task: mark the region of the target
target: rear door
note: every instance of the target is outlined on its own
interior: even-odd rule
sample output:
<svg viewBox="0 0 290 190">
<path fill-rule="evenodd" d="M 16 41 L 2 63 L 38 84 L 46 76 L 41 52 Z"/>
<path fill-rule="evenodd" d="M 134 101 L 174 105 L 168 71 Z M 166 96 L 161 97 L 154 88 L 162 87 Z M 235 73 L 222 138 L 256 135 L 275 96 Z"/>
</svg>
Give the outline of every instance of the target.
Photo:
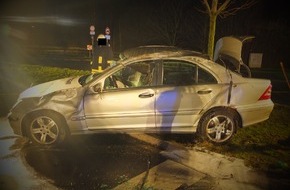
<svg viewBox="0 0 290 190">
<path fill-rule="evenodd" d="M 190 62 L 175 60 L 164 60 L 162 64 L 162 78 L 160 87 L 156 92 L 156 125 L 160 131 L 188 131 L 189 126 L 191 130 L 193 125 L 198 118 L 198 115 L 203 108 L 220 92 L 221 86 L 218 84 L 216 79 L 207 71 Z"/>
</svg>

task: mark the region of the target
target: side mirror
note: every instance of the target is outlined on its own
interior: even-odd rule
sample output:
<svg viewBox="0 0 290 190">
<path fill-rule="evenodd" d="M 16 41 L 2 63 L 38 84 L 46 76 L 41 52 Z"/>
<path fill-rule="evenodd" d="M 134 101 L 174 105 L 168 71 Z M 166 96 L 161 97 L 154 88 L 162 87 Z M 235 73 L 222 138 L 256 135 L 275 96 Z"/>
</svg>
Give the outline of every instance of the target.
<svg viewBox="0 0 290 190">
<path fill-rule="evenodd" d="M 89 94 L 101 93 L 102 91 L 101 84 L 99 83 L 93 86 L 90 86 L 88 89 L 86 93 Z"/>
<path fill-rule="evenodd" d="M 97 84 L 92 87 L 93 92 L 97 93 L 101 93 L 102 92 L 102 88 L 100 83 Z"/>
</svg>

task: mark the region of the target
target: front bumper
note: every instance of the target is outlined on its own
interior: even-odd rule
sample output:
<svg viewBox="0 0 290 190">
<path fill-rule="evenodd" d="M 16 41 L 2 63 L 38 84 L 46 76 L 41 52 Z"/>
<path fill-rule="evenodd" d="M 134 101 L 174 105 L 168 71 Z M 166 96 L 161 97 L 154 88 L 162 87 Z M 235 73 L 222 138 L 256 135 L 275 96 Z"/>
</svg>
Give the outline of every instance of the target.
<svg viewBox="0 0 290 190">
<path fill-rule="evenodd" d="M 21 116 L 17 114 L 15 114 L 11 112 L 10 112 L 7 117 L 10 125 L 14 133 L 14 134 L 22 136 L 23 134 L 21 127 Z"/>
</svg>

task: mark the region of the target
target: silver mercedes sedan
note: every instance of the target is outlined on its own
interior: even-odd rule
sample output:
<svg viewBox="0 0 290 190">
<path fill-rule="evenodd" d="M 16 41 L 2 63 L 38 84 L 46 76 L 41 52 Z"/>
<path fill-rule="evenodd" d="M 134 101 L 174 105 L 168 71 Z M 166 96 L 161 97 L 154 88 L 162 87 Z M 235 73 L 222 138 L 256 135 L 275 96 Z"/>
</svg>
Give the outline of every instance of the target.
<svg viewBox="0 0 290 190">
<path fill-rule="evenodd" d="M 18 99 L 8 115 L 9 122 L 15 134 L 28 137 L 33 143 L 52 146 L 62 143 L 69 135 L 102 132 L 118 132 L 127 133 L 131 132 L 154 133 L 196 133 L 202 139 L 219 144 L 228 142 L 239 128 L 261 122 L 268 119 L 273 109 L 274 104 L 271 100 L 271 84 L 270 80 L 245 77 L 240 73 L 232 70 L 221 64 L 216 63 L 199 53 L 166 46 L 145 46 L 125 51 L 120 55 L 121 59 L 101 73 L 84 76 L 66 78 L 40 84 L 29 88 L 20 94 Z"/>
</svg>

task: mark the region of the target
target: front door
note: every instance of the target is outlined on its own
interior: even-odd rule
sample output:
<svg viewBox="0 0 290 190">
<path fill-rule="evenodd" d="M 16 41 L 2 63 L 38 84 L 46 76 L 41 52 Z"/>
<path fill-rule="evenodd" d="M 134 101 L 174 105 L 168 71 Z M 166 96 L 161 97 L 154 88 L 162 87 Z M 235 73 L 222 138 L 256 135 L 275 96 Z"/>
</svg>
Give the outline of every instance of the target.
<svg viewBox="0 0 290 190">
<path fill-rule="evenodd" d="M 103 87 L 102 92 L 91 93 L 85 96 L 84 101 L 84 107 L 88 129 L 103 129 L 107 130 L 114 129 L 126 129 L 149 130 L 155 127 L 155 112 L 154 108 L 155 104 L 155 92 L 152 88 L 154 72 L 154 65 L 147 63 L 139 63 L 139 62 L 124 68 L 110 76 L 100 82 Z"/>
</svg>

